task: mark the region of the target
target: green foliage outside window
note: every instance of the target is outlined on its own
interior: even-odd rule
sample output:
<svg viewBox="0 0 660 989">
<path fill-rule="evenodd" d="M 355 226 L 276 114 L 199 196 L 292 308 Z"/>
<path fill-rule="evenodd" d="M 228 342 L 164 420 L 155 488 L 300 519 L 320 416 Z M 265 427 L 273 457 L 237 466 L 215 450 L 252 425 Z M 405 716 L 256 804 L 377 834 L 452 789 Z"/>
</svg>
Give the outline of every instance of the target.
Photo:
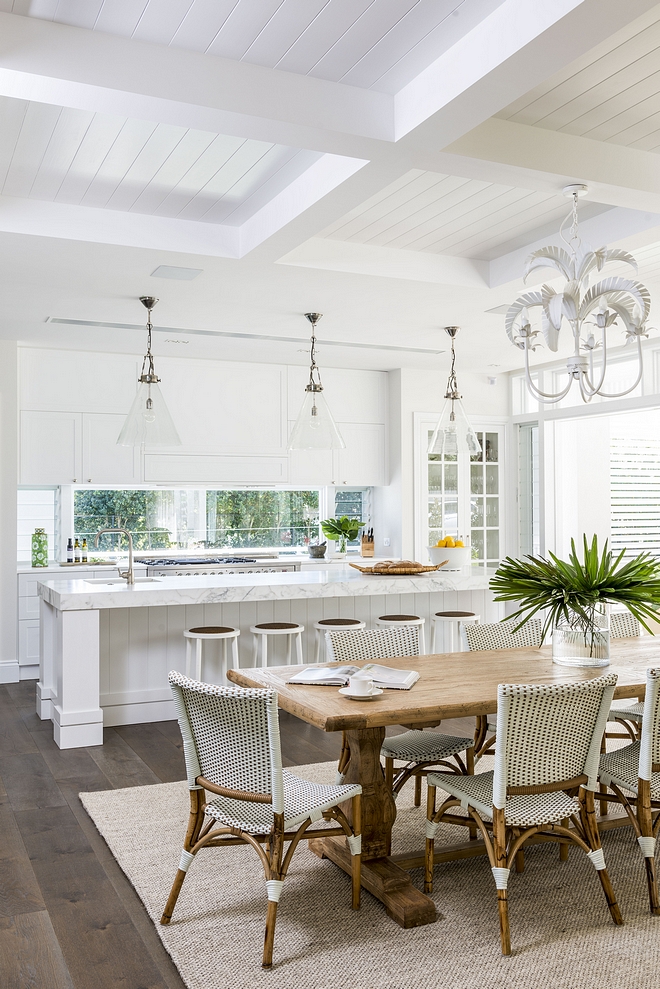
<svg viewBox="0 0 660 989">
<path fill-rule="evenodd" d="M 319 491 L 169 489 L 151 490 L 104 490 L 88 489 L 74 492 L 74 532 L 79 539 L 87 538 L 91 549 L 96 531 L 105 527 L 125 527 L 133 534 L 135 550 L 160 550 L 172 548 L 232 548 L 236 549 L 302 547 L 318 538 Z M 117 536 L 103 535 L 98 549 L 105 552 L 118 547 Z"/>
</svg>

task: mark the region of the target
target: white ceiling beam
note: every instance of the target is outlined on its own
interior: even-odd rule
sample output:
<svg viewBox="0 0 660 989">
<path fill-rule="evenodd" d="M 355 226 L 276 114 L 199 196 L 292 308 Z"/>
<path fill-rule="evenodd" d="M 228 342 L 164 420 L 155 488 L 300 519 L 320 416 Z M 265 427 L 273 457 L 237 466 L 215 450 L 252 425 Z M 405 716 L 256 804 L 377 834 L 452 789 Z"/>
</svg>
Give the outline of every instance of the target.
<svg viewBox="0 0 660 989">
<path fill-rule="evenodd" d="M 636 210 L 660 212 L 660 157 L 654 153 L 495 118 L 491 118 L 446 148 L 444 153 L 438 157 L 438 171 L 449 165 L 448 155 L 479 161 L 485 165 L 484 173 L 489 174 L 490 165 L 504 165 L 510 172 L 511 184 L 524 188 L 561 188 L 566 184 L 578 182 L 589 186 L 588 198 L 594 201 Z M 454 162 L 454 167 L 461 167 L 459 160 Z"/>
<path fill-rule="evenodd" d="M 476 288 L 488 288 L 490 275 L 489 262 L 457 257 L 453 257 L 347 242 L 324 238 L 312 238 L 278 260 L 283 264 L 333 271 L 446 285 L 458 285 Z"/>
<path fill-rule="evenodd" d="M 656 0 L 544 0 L 506 0 L 395 96 L 395 132 L 397 141 L 412 132 L 414 145 L 438 148 L 447 144 L 503 108 L 656 5 Z"/>
<path fill-rule="evenodd" d="M 77 241 L 100 243 L 227 258 L 238 258 L 240 254 L 240 228 L 200 222 L 59 203 L 0 196 L 0 232 L 23 234 Z"/>
<path fill-rule="evenodd" d="M 0 12 L 0 95 L 125 116 L 333 153 L 369 157 L 362 152 L 373 142 L 394 140 L 393 98 L 387 94 L 201 53 L 134 40 L 24 16 Z"/>
</svg>

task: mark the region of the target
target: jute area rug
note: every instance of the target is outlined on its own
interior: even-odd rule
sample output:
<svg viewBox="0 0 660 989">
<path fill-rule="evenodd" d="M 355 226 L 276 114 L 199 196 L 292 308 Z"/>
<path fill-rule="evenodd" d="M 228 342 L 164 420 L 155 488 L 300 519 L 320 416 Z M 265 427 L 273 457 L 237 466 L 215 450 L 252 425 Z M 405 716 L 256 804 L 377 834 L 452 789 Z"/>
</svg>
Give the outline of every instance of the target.
<svg viewBox="0 0 660 989">
<path fill-rule="evenodd" d="M 263 873 L 253 850 L 240 847 L 202 851 L 188 872 L 171 925 L 162 928 L 158 922 L 175 874 L 187 822 L 189 800 L 186 782 L 80 794 L 82 803 L 142 900 L 188 989 L 431 989 L 658 989 L 660 985 L 660 919 L 649 916 L 643 862 L 630 828 L 607 833 L 603 841 L 608 866 L 626 924 L 620 929 L 612 924 L 594 869 L 579 849 L 571 850 L 568 863 L 560 863 L 557 845 L 542 845 L 527 849 L 525 874 L 511 874 L 509 889 L 513 956 L 501 957 L 494 881 L 485 857 L 436 866 L 434 895 L 440 918 L 435 924 L 405 931 L 387 917 L 381 904 L 365 891 L 360 912 L 351 912 L 349 879 L 329 861 L 319 859 L 302 843 L 297 850 L 280 900 L 272 971 L 260 968 L 266 906 Z M 394 851 L 404 851 L 423 847 L 424 809 L 413 807 L 411 786 L 399 796 Z M 297 774 L 314 781 L 334 782 L 334 763 L 295 767 Z M 465 829 L 446 828 L 450 840 L 465 840 Z M 414 883 L 421 889 L 422 870 L 412 873 Z"/>
</svg>

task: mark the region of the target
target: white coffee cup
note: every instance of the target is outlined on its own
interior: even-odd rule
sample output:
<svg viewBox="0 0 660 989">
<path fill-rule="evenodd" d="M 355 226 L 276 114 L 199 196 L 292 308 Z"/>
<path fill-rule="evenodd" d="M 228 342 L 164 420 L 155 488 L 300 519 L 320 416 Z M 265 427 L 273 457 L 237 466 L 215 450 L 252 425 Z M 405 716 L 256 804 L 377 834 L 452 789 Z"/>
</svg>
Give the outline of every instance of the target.
<svg viewBox="0 0 660 989">
<path fill-rule="evenodd" d="M 349 678 L 349 688 L 352 693 L 356 695 L 362 695 L 367 696 L 373 693 L 374 687 L 373 679 L 369 674 L 358 672 Z"/>
</svg>

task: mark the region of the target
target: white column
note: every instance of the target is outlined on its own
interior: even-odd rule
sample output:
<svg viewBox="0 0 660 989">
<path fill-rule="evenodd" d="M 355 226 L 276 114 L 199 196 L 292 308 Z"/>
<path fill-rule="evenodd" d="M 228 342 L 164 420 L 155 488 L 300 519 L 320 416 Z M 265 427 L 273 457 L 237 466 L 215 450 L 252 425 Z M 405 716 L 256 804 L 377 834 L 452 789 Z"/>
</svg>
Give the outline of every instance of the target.
<svg viewBox="0 0 660 989">
<path fill-rule="evenodd" d="M 53 669 L 55 684 L 52 719 L 54 724 L 54 739 L 59 748 L 70 748 L 103 744 L 103 714 L 100 704 L 100 686 L 99 611 L 66 611 L 57 613 L 56 632 L 53 653 Z"/>
<path fill-rule="evenodd" d="M 36 712 L 41 720 L 52 720 L 53 714 L 53 699 L 55 695 L 54 666 L 55 631 L 57 623 L 57 613 L 53 607 L 40 597 L 39 607 L 40 611 L 40 650 L 40 673 L 36 688 Z"/>
<path fill-rule="evenodd" d="M 0 555 L 0 683 L 16 682 L 20 679 L 17 650 L 17 595 L 16 554 L 18 459 L 17 441 L 18 431 L 17 364 L 17 344 L 15 340 L 0 340 L 0 544 L 2 548 Z"/>
</svg>

